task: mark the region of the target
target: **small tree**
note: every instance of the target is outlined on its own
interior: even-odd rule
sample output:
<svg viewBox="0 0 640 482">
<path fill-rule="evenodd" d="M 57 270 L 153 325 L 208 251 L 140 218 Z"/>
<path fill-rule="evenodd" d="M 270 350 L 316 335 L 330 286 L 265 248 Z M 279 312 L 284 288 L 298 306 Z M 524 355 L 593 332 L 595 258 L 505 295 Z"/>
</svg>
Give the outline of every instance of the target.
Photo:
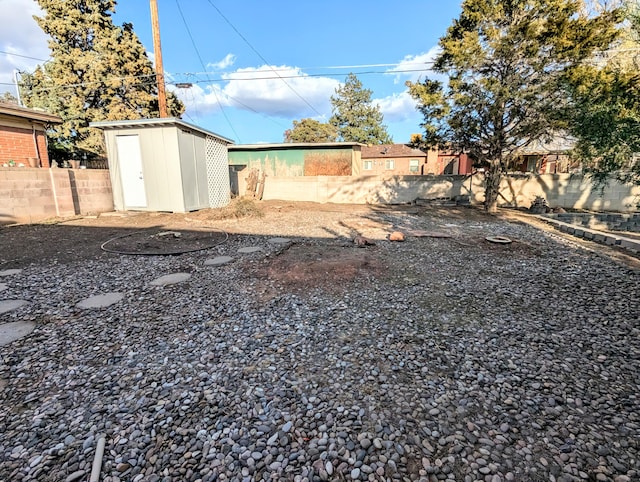
<svg viewBox="0 0 640 482">
<path fill-rule="evenodd" d="M 464 0 L 460 17 L 454 21 L 440 41 L 441 52 L 435 60 L 434 71 L 449 77 L 445 88 L 441 82 L 429 79 L 416 83 L 407 83 L 410 93 L 418 102 L 418 108 L 424 116 L 425 142 L 426 147 L 438 145 L 468 153 L 475 161 L 486 166 L 485 209 L 496 211 L 501 176 L 518 151 L 532 142 L 551 137 L 556 130 L 566 127 L 562 117 L 568 105 L 567 93 L 561 88 L 563 79 L 596 49 L 606 48 L 616 36 L 617 10 L 590 17 L 579 13 L 580 3 L 576 0 Z"/>
<path fill-rule="evenodd" d="M 308 143 L 335 142 L 338 136 L 336 127 L 328 123 L 322 123 L 314 119 L 306 118 L 299 121 L 294 119 L 292 129 L 285 130 L 284 139 L 286 143 Z"/>
<path fill-rule="evenodd" d="M 3 103 L 18 104 L 18 99 L 11 93 L 7 91 L 0 95 L 0 103 Z"/>
<path fill-rule="evenodd" d="M 32 74 L 24 75 L 20 84 L 21 94 L 27 106 L 45 108 L 63 119 L 63 124 L 55 127 L 51 134 L 53 148 L 65 151 L 68 156 L 77 157 L 81 153 L 92 155 L 104 155 L 102 134 L 99 130 L 88 128 L 91 121 L 135 119 L 158 116 L 157 89 L 153 67 L 131 24 L 125 24 L 120 27 L 113 25 L 111 14 L 115 12 L 116 0 L 37 0 L 44 13 L 43 17 L 34 17 L 43 31 L 50 36 L 49 46 L 52 60 L 36 69 Z M 168 104 L 172 115 L 179 116 L 185 108 L 173 95 L 169 95 Z"/>
<path fill-rule="evenodd" d="M 383 116 L 378 107 L 371 104 L 371 90 L 362 88 L 362 84 L 354 74 L 349 74 L 344 84 L 336 89 L 336 96 L 331 96 L 332 110 L 333 114 L 329 121 L 337 130 L 339 139 L 348 142 L 358 142 L 366 144 L 387 144 L 393 142 L 383 123 Z"/>
</svg>

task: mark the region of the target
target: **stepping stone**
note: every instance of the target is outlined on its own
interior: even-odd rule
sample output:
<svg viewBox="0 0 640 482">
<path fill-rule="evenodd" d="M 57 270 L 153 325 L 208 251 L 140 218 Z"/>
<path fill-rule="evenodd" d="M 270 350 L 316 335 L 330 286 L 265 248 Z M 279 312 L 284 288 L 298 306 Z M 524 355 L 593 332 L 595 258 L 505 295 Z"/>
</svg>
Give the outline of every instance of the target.
<svg viewBox="0 0 640 482">
<path fill-rule="evenodd" d="M 165 286 L 180 283 L 186 281 L 191 277 L 191 273 L 175 273 L 171 274 L 165 275 L 153 280 L 150 284 L 156 286 Z"/>
<path fill-rule="evenodd" d="M 0 271 L 0 276 L 9 276 L 21 273 L 22 271 L 22 269 L 7 269 L 9 270 Z"/>
<path fill-rule="evenodd" d="M 98 308 L 107 307 L 114 304 L 123 299 L 123 293 L 112 292 L 100 295 L 96 295 L 83 300 L 79 302 L 76 306 L 82 309 L 93 309 Z"/>
<path fill-rule="evenodd" d="M 31 333 L 35 328 L 35 323 L 26 321 L 19 321 L 10 323 L 0 324 L 0 346 L 4 346 Z"/>
<path fill-rule="evenodd" d="M 238 253 L 247 254 L 258 252 L 263 250 L 262 249 L 261 247 L 244 247 L 239 249 L 238 248 Z"/>
<path fill-rule="evenodd" d="M 17 309 L 29 303 L 24 300 L 0 300 L 0 314 L 1 314 Z"/>
<path fill-rule="evenodd" d="M 233 261 L 233 258 L 229 256 L 220 256 L 211 259 L 207 259 L 204 264 L 210 266 L 220 266 L 226 264 L 227 264 Z"/>
<path fill-rule="evenodd" d="M 271 238 L 267 241 L 270 243 L 275 244 L 286 244 L 291 242 L 291 239 L 287 238 L 277 237 L 273 238 Z"/>
<path fill-rule="evenodd" d="M 8 287 L 8 285 L 4 283 L 0 283 L 0 292 L 6 290 Z"/>
</svg>

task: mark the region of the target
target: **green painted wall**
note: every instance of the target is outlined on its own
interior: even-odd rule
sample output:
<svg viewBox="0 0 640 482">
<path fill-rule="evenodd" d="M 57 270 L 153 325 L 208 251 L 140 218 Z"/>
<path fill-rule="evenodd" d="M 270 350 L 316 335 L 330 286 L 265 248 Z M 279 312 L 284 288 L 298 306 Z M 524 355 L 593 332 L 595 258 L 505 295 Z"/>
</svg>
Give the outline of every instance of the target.
<svg viewBox="0 0 640 482">
<path fill-rule="evenodd" d="M 350 146 L 343 148 L 331 148 L 311 149 L 307 148 L 273 149 L 229 150 L 228 155 L 230 165 L 243 165 L 250 169 L 255 168 L 265 172 L 268 176 L 287 177 L 305 175 L 305 161 L 321 158 L 329 162 L 334 161 L 344 163 L 345 159 L 350 163 L 353 156 L 353 150 Z"/>
</svg>

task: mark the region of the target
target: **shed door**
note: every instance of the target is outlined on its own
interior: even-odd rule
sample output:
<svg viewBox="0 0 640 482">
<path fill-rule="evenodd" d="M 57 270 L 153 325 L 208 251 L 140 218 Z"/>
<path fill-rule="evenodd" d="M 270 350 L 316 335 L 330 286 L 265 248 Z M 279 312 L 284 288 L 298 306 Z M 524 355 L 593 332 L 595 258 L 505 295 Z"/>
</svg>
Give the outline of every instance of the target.
<svg viewBox="0 0 640 482">
<path fill-rule="evenodd" d="M 147 203 L 139 139 L 138 135 L 126 135 L 124 136 L 116 136 L 116 142 L 121 178 L 125 208 L 147 207 Z"/>
</svg>

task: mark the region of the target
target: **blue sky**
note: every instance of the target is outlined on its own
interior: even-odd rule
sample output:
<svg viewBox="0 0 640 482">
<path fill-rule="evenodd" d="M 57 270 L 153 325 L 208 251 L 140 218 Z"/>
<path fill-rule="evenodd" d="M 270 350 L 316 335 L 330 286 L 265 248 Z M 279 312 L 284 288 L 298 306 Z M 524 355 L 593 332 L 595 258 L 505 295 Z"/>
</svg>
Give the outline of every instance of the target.
<svg viewBox="0 0 640 482">
<path fill-rule="evenodd" d="M 325 121 L 331 116 L 330 97 L 349 72 L 355 73 L 384 113 L 384 122 L 396 143 L 408 142 L 411 133 L 418 132 L 421 119 L 406 91 L 405 82 L 426 75 L 439 38 L 460 12 L 460 0 L 405 0 L 401 2 L 361 0 L 325 0 L 321 2 L 298 0 L 158 0 L 164 69 L 167 75 L 168 88 L 174 90 L 187 106 L 184 120 L 218 133 L 239 143 L 281 142 L 285 130 L 291 127 L 293 120 L 310 117 Z M 37 3 L 32 0 L 0 0 L 0 92 L 11 91 L 13 69 L 29 70 L 48 57 L 47 39 L 30 15 L 37 14 Z M 145 0 L 121 0 L 116 7 L 115 24 L 130 22 L 148 52 L 153 52 L 149 2 Z M 191 88 L 176 88 L 175 83 L 191 83 Z"/>
</svg>

